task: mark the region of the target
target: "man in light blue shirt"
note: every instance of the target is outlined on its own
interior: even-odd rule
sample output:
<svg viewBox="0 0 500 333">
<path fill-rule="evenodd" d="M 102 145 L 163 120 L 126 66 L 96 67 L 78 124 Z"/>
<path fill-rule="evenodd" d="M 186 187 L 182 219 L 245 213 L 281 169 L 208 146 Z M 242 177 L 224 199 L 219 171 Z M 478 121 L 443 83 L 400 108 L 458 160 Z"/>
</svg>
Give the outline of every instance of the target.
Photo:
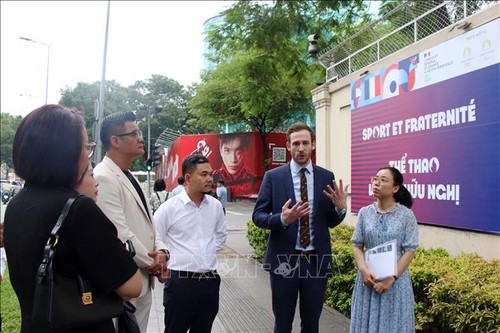
<svg viewBox="0 0 500 333">
<path fill-rule="evenodd" d="M 184 186 L 185 180 L 183 176 L 179 176 L 177 180 L 178 182 L 178 186 L 172 190 L 172 196 L 174 196 L 180 193 L 181 193 L 184 188 Z"/>
<path fill-rule="evenodd" d="M 224 214 L 225 215 L 226 214 L 227 194 L 227 190 L 225 186 L 224 185 L 224 181 L 225 180 L 221 179 L 217 182 L 217 186 L 216 193 L 217 197 L 221 203 L 223 208 Z"/>
</svg>

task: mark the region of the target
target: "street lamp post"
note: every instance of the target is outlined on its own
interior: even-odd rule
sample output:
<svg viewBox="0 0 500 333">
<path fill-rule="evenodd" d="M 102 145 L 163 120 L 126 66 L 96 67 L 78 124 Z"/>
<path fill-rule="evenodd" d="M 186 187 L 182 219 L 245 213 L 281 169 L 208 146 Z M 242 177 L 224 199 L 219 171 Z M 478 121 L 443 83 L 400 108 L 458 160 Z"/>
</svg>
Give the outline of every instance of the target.
<svg viewBox="0 0 500 333">
<path fill-rule="evenodd" d="M 105 87 L 105 82 L 106 64 L 107 54 L 108 34 L 109 28 L 110 6 L 111 1 L 108 1 L 105 31 L 104 45 L 103 56 L 103 62 L 101 76 L 101 80 L 99 90 L 99 96 L 96 113 L 96 119 L 95 117 L 96 124 L 94 134 L 94 140 L 97 144 L 96 149 L 94 156 L 94 160 L 96 164 L 101 161 L 102 153 L 102 142 L 100 139 L 100 133 L 103 120 L 104 116 L 104 109 Z"/>
<path fill-rule="evenodd" d="M 49 103 L 48 102 L 48 92 L 49 78 L 49 74 L 50 54 L 50 48 L 52 45 L 53 44 L 49 44 L 24 37 L 19 37 L 20 39 L 38 44 L 39 44 L 43 45 L 47 47 L 47 56 L 46 75 L 46 80 L 45 99 L 45 104 Z"/>
<path fill-rule="evenodd" d="M 149 164 L 150 154 L 150 108 L 148 108 L 148 117 L 147 121 L 148 131 L 148 141 L 147 160 Z M 150 169 L 148 166 L 147 173 L 147 190 L 148 199 L 151 195 L 150 176 Z"/>
<path fill-rule="evenodd" d="M 150 121 L 150 108 L 148 108 L 148 125 L 147 123 L 148 127 L 148 144 L 147 159 L 149 160 L 151 155 L 150 152 Z"/>
</svg>

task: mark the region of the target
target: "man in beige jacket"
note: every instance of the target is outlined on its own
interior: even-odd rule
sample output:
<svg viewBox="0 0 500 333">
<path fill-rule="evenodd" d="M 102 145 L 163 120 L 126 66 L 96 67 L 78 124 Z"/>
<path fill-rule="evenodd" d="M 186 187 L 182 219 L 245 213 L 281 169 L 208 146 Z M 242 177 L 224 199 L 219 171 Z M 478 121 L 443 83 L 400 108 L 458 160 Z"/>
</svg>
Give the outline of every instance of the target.
<svg viewBox="0 0 500 333">
<path fill-rule="evenodd" d="M 144 154 L 144 140 L 141 132 L 135 121 L 135 116 L 132 112 L 112 114 L 103 119 L 100 136 L 106 155 L 102 161 L 94 168 L 94 173 L 99 183 L 99 193 L 97 203 L 106 215 L 114 224 L 118 231 L 118 236 L 124 243 L 129 240 L 132 242 L 135 252 L 134 259 L 140 269 L 143 287 L 140 296 L 132 301 L 136 308 L 135 315 L 142 332 L 146 332 L 152 300 L 151 290 L 154 286 L 154 275 L 161 282 L 166 281 L 166 262 L 168 258 L 168 252 L 165 245 L 158 236 L 152 221 L 153 215 L 145 194 L 138 181 L 128 169 L 134 159 Z"/>
</svg>

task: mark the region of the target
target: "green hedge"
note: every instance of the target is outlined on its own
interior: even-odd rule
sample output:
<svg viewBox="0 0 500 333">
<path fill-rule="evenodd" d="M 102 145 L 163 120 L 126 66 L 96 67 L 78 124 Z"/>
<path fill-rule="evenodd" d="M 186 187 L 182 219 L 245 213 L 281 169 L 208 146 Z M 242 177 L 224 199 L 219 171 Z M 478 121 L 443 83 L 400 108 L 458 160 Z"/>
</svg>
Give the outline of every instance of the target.
<svg viewBox="0 0 500 333">
<path fill-rule="evenodd" d="M 354 287 L 354 283 L 357 273 L 357 268 L 353 254 L 353 247 L 350 241 L 353 232 L 353 228 L 342 225 L 330 230 L 332 251 L 332 274 L 329 279 L 327 285 L 327 289 L 325 295 L 325 303 L 334 308 L 346 316 L 350 317 L 352 293 Z"/>
<path fill-rule="evenodd" d="M 270 231 L 267 229 L 260 228 L 255 225 L 250 219 L 247 223 L 247 238 L 249 242 L 249 245 L 253 247 L 257 258 L 263 258 L 267 246 L 268 238 Z"/>
<path fill-rule="evenodd" d="M 457 332 L 469 333 L 478 332 L 492 333 L 497 332 L 500 325 L 500 260 L 486 260 L 475 254 L 464 254 L 454 257 L 442 248 L 432 248 L 428 249 L 418 248 L 409 269 L 412 279 L 415 297 L 415 305 L 416 327 L 418 332 L 438 332 L 442 333 Z M 354 228 L 346 225 L 342 224 L 335 228 L 331 229 L 332 245 L 332 274 L 329 279 L 325 296 L 325 303 L 334 308 L 346 316 L 350 317 L 351 298 L 357 270 L 352 251 L 352 245 L 350 241 Z M 252 222 L 247 221 L 247 237 L 251 246 L 255 249 L 257 257 L 262 258 L 266 248 L 269 231 L 255 226 Z"/>
</svg>

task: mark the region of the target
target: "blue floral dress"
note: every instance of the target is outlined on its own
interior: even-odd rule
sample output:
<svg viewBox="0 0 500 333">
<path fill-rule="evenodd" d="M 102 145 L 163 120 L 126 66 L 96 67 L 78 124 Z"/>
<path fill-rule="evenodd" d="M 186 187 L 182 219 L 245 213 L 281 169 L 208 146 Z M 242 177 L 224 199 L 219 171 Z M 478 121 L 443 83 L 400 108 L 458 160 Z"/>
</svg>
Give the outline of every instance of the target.
<svg viewBox="0 0 500 333">
<path fill-rule="evenodd" d="M 352 297 L 350 333 L 404 333 L 415 332 L 414 299 L 412 284 L 407 268 L 402 275 L 394 282 L 391 288 L 382 294 L 377 293 L 372 287 L 363 285 L 360 271 L 357 276 Z M 418 226 L 412 210 L 398 203 L 391 211 L 384 213 L 378 212 L 375 203 L 360 209 L 355 230 L 351 240 L 355 246 L 362 246 L 365 250 L 389 241 L 395 239 L 397 240 L 398 254 L 398 262 L 404 251 L 415 251 L 418 245 Z"/>
</svg>

